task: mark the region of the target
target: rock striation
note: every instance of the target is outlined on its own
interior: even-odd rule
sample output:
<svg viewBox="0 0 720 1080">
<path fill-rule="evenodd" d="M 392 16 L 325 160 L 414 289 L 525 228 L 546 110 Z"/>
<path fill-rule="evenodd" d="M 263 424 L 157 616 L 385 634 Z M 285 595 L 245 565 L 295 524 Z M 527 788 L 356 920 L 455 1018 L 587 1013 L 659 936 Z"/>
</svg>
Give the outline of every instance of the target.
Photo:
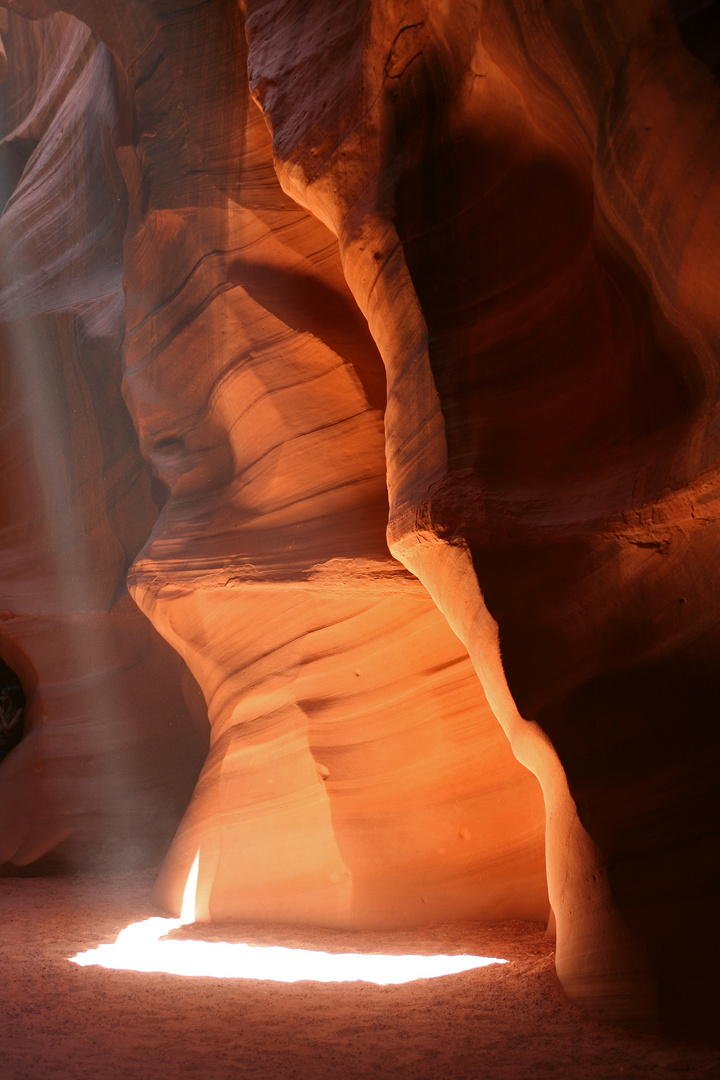
<svg viewBox="0 0 720 1080">
<path fill-rule="evenodd" d="M 1 654 L 24 683 L 30 732 L 0 766 L 0 798 L 16 808 L 19 834 L 3 858 L 26 863 L 67 841 L 58 821 L 94 821 L 90 849 L 106 833 L 91 799 L 79 808 L 58 732 L 72 760 L 90 735 L 112 756 L 120 818 L 132 777 L 151 801 L 184 790 L 198 747 L 180 697 L 180 661 L 190 710 L 196 683 L 208 708 L 210 751 L 157 883 L 157 900 L 175 913 L 196 852 L 200 919 L 271 919 L 345 926 L 389 926 L 456 917 L 544 918 L 552 905 L 559 976 L 568 994 L 602 1017 L 672 1034 L 712 1034 L 716 1009 L 718 792 L 717 377 L 720 192 L 716 149 L 720 91 L 707 66 L 684 49 L 672 11 L 662 0 L 597 3 L 263 0 L 194 3 L 128 0 L 121 11 L 95 0 L 12 0 L 4 32 L 1 318 L 7 355 L 3 450 L 11 510 L 0 556 L 7 595 Z M 44 746 L 52 783 L 29 776 L 35 747 Z M 138 736 L 124 763 L 113 750 L 126 723 Z M 122 715 L 87 704 L 108 696 L 134 702 Z M 147 836 L 141 810 L 124 818 L 128 836 Z M 39 798 L 52 825 L 28 826 Z"/>
</svg>

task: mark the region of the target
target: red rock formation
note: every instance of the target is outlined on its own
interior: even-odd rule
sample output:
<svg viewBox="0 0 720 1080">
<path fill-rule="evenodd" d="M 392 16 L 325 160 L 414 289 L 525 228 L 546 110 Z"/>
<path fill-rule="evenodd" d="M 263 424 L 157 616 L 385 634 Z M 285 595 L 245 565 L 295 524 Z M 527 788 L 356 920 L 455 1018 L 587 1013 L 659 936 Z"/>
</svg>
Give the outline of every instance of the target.
<svg viewBox="0 0 720 1080">
<path fill-rule="evenodd" d="M 609 5 L 603 15 L 590 5 L 484 5 L 481 10 L 313 5 L 313 23 L 327 29 L 309 37 L 306 14 L 290 4 L 247 4 L 250 80 L 273 129 L 277 168 L 285 186 L 339 235 L 345 273 L 380 347 L 388 373 L 386 424 L 391 550 L 422 580 L 465 644 L 516 753 L 541 779 L 548 807 L 548 879 L 558 926 L 558 969 L 567 989 L 605 1015 L 651 1017 L 655 976 L 663 1022 L 711 1025 L 706 986 L 692 957 L 718 948 L 713 908 L 717 807 L 714 782 L 715 608 L 704 584 L 712 568 L 715 368 L 712 354 L 718 212 L 712 136 L 719 91 L 705 69 L 686 54 L 662 5 Z M 309 40 L 299 57 L 276 48 L 277 40 Z M 678 951 L 674 938 L 678 915 L 688 930 L 688 950 Z"/>
<path fill-rule="evenodd" d="M 377 349 L 345 284 L 333 236 L 282 193 L 273 170 L 268 132 L 236 70 L 242 25 L 209 8 L 203 31 L 209 55 L 226 64 L 201 65 L 193 82 L 183 66 L 199 26 L 161 26 L 153 42 L 128 69 L 120 95 L 133 100 L 139 141 L 127 144 L 129 126 L 118 119 L 110 132 L 130 202 L 124 246 L 125 390 L 144 452 L 170 497 L 131 574 L 133 593 L 155 624 L 187 661 L 205 691 L 212 727 L 212 752 L 160 880 L 157 896 L 169 907 L 178 909 L 193 854 L 200 848 L 199 912 L 203 917 L 293 919 L 352 925 L 391 925 L 457 916 L 545 917 L 548 905 L 544 873 L 543 806 L 537 783 L 513 758 L 461 646 L 421 585 L 390 558 L 385 539 L 387 512 L 382 425 L 384 377 Z M 222 91 L 227 136 L 208 140 L 207 122 Z M 121 519 L 142 528 L 140 510 L 128 507 Z M 97 258 L 108 259 L 105 244 L 95 248 Z"/>
<path fill-rule="evenodd" d="M 461 647 L 420 584 L 389 557 L 385 537 L 387 510 L 382 414 L 385 393 L 381 359 L 343 279 L 336 241 L 319 222 L 284 196 L 273 174 L 269 134 L 243 83 L 225 107 L 235 134 L 231 159 L 225 140 L 207 143 L 206 108 L 191 111 L 235 78 L 242 26 L 210 8 L 202 35 L 210 54 L 227 63 L 199 70 L 188 101 L 181 72 L 167 58 L 173 36 L 183 58 L 198 28 L 160 25 L 156 46 L 128 71 L 142 135 L 138 153 L 122 151 L 135 226 L 126 239 L 127 319 L 125 389 L 145 451 L 169 489 L 169 500 L 130 577 L 133 595 L 154 624 L 184 657 L 206 695 L 212 729 L 210 757 L 158 885 L 158 898 L 177 911 L 193 856 L 200 850 L 198 914 L 206 919 L 270 918 L 358 926 L 390 925 L 466 915 L 546 916 L 541 795 L 531 775 L 515 763 Z M 177 94 L 183 109 L 182 145 L 176 151 L 177 117 L 164 103 Z M 189 163 L 190 174 L 176 168 L 180 153 Z M 167 160 L 172 174 L 154 170 Z"/>
<path fill-rule="evenodd" d="M 458 4 L 245 0 L 243 22 L 234 4 L 129 2 L 121 14 L 96 0 L 18 0 L 11 6 L 33 17 L 61 7 L 87 23 L 114 55 L 119 86 L 115 122 L 104 121 L 115 154 L 83 151 L 106 170 L 105 196 L 121 168 L 129 209 L 125 241 L 125 392 L 141 448 L 170 495 L 129 576 L 135 600 L 194 672 L 209 705 L 211 754 L 159 881 L 158 897 L 176 909 L 189 864 L 200 848 L 199 908 L 204 918 L 258 917 L 369 925 L 469 914 L 538 914 L 544 905 L 537 834 L 543 818 L 534 772 L 547 806 L 547 880 L 558 932 L 558 972 L 568 993 L 599 1015 L 672 1031 L 709 1032 L 715 1019 L 707 956 L 717 956 L 716 631 L 716 467 L 718 208 L 715 125 L 720 92 L 706 68 L 684 51 L 668 8 L 661 1 Z M 100 271 L 44 262 L 32 247 L 26 258 L 59 290 Z M 88 199 L 86 236 L 118 220 L 99 195 Z M 29 293 L 10 275 L 8 304 Z M 148 521 L 128 504 L 117 520 Z M 480 681 L 468 680 L 468 654 Z"/>
</svg>

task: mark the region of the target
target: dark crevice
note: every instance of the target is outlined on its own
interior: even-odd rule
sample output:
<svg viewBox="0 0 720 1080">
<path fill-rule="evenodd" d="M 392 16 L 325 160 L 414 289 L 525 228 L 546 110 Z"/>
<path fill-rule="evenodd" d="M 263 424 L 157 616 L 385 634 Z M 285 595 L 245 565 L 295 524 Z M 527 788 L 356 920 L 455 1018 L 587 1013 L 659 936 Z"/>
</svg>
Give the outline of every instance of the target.
<svg viewBox="0 0 720 1080">
<path fill-rule="evenodd" d="M 710 69 L 716 78 L 720 78 L 720 0 L 670 0 L 670 5 L 675 16 L 684 46 Z"/>
<path fill-rule="evenodd" d="M 0 761 L 18 745 L 22 739 L 24 732 L 24 714 L 26 701 L 24 692 L 19 678 L 14 670 L 0 658 Z"/>
</svg>

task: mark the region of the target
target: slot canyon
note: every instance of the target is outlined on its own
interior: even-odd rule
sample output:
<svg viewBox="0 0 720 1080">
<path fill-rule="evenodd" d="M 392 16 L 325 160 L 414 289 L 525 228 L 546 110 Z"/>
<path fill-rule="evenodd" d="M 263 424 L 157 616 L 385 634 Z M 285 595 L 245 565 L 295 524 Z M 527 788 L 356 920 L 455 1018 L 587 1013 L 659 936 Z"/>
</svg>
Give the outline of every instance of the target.
<svg viewBox="0 0 720 1080">
<path fill-rule="evenodd" d="M 720 570 L 720 4 L 695 0 L 80 0 L 6 0 L 0 7 L 0 460 L 0 909 L 41 943 L 47 918 L 61 935 L 63 903 L 82 907 L 87 944 L 113 905 L 178 919 L 197 855 L 190 939 L 238 926 L 315 942 L 375 941 L 374 952 L 421 935 L 476 950 L 480 925 L 515 957 L 530 934 L 547 993 L 580 1024 L 638 1041 L 646 1057 L 616 1069 L 630 1076 L 666 1075 L 656 1048 L 687 1045 L 687 1076 L 718 1076 L 720 949 Z M 390 1065 L 400 1076 L 527 1077 L 524 1067 L 403 1059 Z M 344 1072 L 340 1055 L 279 1068 L 169 1070 L 167 1076 L 329 1076 Z M 40 1056 L 27 1043 L 7 1078 L 85 1076 Z M 605 1071 L 543 1064 L 533 1076 L 617 1076 L 610 1058 Z M 468 1015 L 481 1004 L 471 986 L 488 975 L 456 975 Z M 136 1066 L 99 1076 L 145 1076 Z M 92 972 L 67 969 L 77 988 Z M 344 1074 L 377 1075 L 378 1063 Z"/>
</svg>

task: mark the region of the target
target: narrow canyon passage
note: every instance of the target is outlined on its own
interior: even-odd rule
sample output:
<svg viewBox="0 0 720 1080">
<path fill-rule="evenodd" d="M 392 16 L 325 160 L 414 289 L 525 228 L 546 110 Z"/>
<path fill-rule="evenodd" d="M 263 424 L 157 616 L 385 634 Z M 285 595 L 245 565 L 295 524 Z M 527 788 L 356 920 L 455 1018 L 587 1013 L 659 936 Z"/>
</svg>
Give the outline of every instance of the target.
<svg viewBox="0 0 720 1080">
<path fill-rule="evenodd" d="M 573 1010 L 657 1036 L 712 1039 L 717 1033 L 720 626 L 720 153 L 720 94 L 715 56 L 687 5 L 648 0 L 128 0 L 0 0 L 0 659 L 4 740 L 0 765 L 0 883 L 13 965 L 57 926 L 17 984 L 13 1020 L 48 1068 L 56 1046 L 89 1065 L 116 1040 L 141 1069 L 143 1046 L 205 1069 L 202 1022 L 187 1019 L 195 1003 L 212 1033 L 216 1009 L 255 1015 L 227 1052 L 293 1072 L 373 1068 L 474 1076 L 486 1057 L 496 1075 L 543 1075 L 563 1055 L 600 1076 L 677 1066 L 667 1044 L 611 1034 Z M 196 918 L 206 932 L 266 925 L 273 940 L 427 946 L 508 951 L 507 962 L 400 989 L 216 986 L 207 998 L 172 975 L 66 970 L 69 955 L 118 935 L 117 904 L 134 925 L 158 909 L 176 918 L 197 855 Z M 93 990 L 104 1038 L 64 1043 L 36 973 L 60 1003 Z M 357 1037 L 351 997 L 368 1020 Z M 135 880 L 72 876 L 139 872 Z"/>
</svg>

